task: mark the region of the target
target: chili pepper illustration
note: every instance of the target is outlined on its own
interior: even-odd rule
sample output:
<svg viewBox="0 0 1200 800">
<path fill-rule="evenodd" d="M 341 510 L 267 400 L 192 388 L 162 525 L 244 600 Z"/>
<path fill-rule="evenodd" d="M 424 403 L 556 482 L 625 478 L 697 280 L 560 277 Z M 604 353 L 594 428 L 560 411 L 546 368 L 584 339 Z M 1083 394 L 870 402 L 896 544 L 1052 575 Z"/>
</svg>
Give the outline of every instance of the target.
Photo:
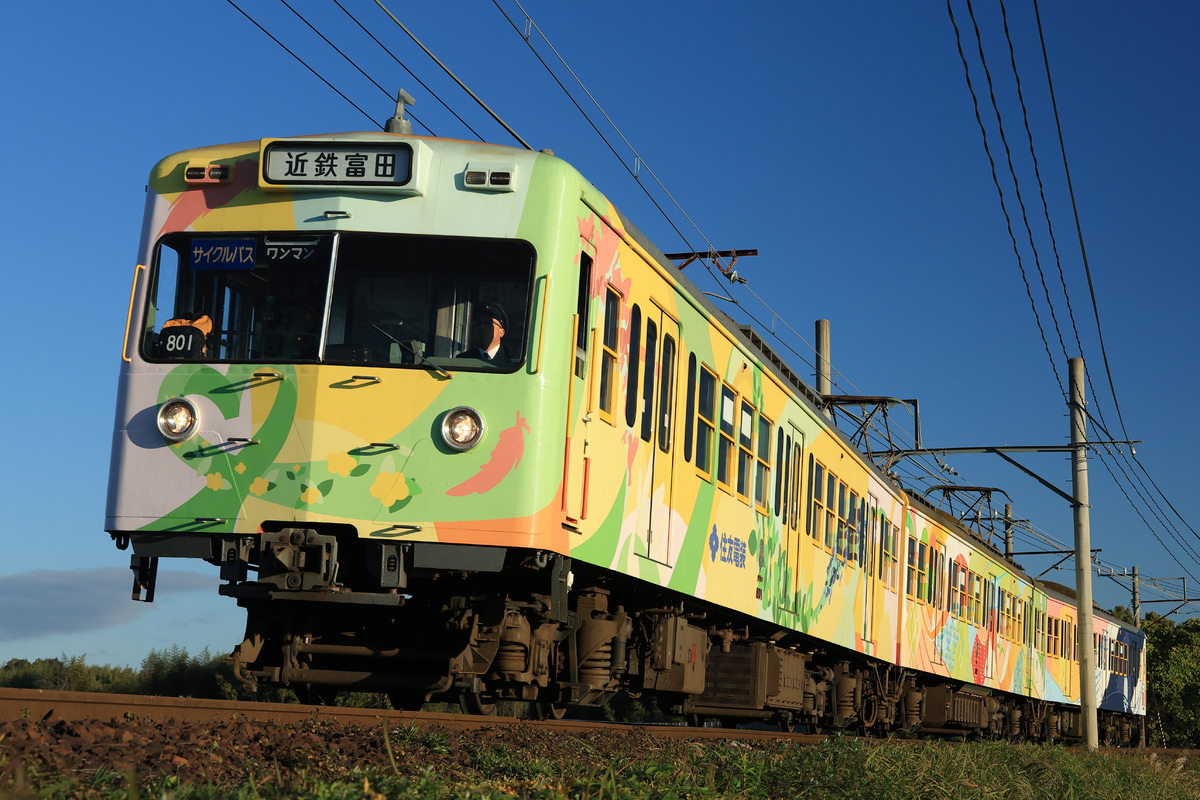
<svg viewBox="0 0 1200 800">
<path fill-rule="evenodd" d="M 481 466 L 477 474 L 445 492 L 450 496 L 463 496 L 474 493 L 482 494 L 491 490 L 520 463 L 524 450 L 524 433 L 531 429 L 518 410 L 515 425 L 502 431 L 488 461 Z"/>
</svg>

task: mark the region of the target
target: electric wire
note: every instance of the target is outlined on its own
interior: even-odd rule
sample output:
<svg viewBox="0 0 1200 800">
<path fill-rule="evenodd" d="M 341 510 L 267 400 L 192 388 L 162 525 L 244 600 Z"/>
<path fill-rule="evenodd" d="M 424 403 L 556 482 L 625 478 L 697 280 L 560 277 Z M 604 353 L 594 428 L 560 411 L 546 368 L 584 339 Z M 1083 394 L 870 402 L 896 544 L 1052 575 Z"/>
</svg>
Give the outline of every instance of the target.
<svg viewBox="0 0 1200 800">
<path fill-rule="evenodd" d="M 964 52 L 961 33 L 952 6 L 951 0 L 947 0 L 947 9 L 954 32 L 959 56 L 963 67 L 968 89 L 971 96 L 976 120 L 982 136 L 984 149 L 990 166 L 992 178 L 998 194 L 1002 212 L 1024 286 L 1051 370 L 1059 387 L 1060 395 L 1066 400 L 1067 394 L 1060 373 L 1052 354 L 1030 285 L 1028 276 L 1013 227 L 1013 221 L 1009 211 L 987 134 L 987 127 L 983 121 L 978 97 L 972 79 L 968 60 Z M 991 77 L 985 66 L 985 72 L 990 89 Z M 1005 138 L 1004 147 L 1008 153 L 1008 146 Z M 993 91 L 992 98 L 994 108 L 996 104 Z M 978 26 L 975 33 L 979 39 Z M 982 54 L 982 44 L 978 47 Z M 1004 140 L 1002 127 L 1000 134 Z M 968 1 L 968 9 L 972 7 Z"/>
<path fill-rule="evenodd" d="M 453 80 L 490 116 L 527 150 L 535 149 L 505 122 L 452 71 L 423 43 L 383 4 L 382 0 L 375 0 L 376 5 L 432 60 Z"/>
<path fill-rule="evenodd" d="M 1067 288 L 1061 260 L 1057 247 L 1057 242 L 1054 236 L 1052 223 L 1045 197 L 1044 189 L 1028 118 L 1028 112 L 1016 64 L 1015 53 L 1010 30 L 1008 24 L 1007 11 L 1002 0 L 1000 6 L 1004 29 L 1004 34 L 1009 48 L 1010 64 L 1013 74 L 1025 126 L 1028 143 L 1042 201 L 1047 228 L 1053 248 L 1055 259 L 1058 266 L 1060 282 L 1067 306 L 1068 314 L 1075 337 L 1076 344 L 1082 354 L 1083 347 L 1078 327 L 1070 301 L 1070 294 Z M 1118 460 L 1113 462 L 1120 471 L 1124 479 L 1145 506 L 1188 556 L 1200 564 L 1200 559 L 1193 548 L 1178 534 L 1173 525 L 1160 514 L 1156 504 L 1150 501 L 1142 491 L 1138 489 L 1137 484 L 1141 484 L 1142 489 L 1149 491 L 1136 475 L 1132 479 Z M 1100 330 L 1098 306 L 1096 300 L 1091 275 L 1086 263 L 1086 252 L 1083 246 L 1082 229 L 1078 214 L 1077 206 L 1074 201 L 1074 194 L 1070 184 L 1069 169 L 1066 162 L 1065 145 L 1053 92 L 1051 87 L 1051 101 L 1054 111 L 1057 130 L 1067 178 L 1068 186 L 1071 191 L 1072 207 L 1074 212 L 1077 232 L 1080 240 L 1081 251 L 1084 255 L 1085 269 L 1091 294 L 1094 315 L 1096 318 L 1098 334 Z M 1121 481 L 1113 471 L 1113 467 L 1109 458 L 1101 458 L 1101 462 L 1125 497 L 1127 501 L 1162 547 L 1180 567 L 1187 571 L 1174 552 L 1166 544 L 1143 514 Z M 969 66 L 962 49 L 961 37 L 951 4 L 948 0 L 947 6 L 958 44 L 959 53 L 967 78 L 968 87 L 975 105 L 977 122 L 979 122 L 989 160 L 992 165 L 993 179 L 996 183 L 996 175 L 994 163 L 987 142 L 987 132 L 982 123 L 978 108 L 978 100 L 971 82 Z M 988 82 L 989 90 L 993 103 L 1000 132 L 1001 139 L 1005 144 L 1006 153 L 1008 153 L 1007 140 L 1003 131 L 1003 121 L 995 102 L 995 96 L 990 71 L 987 66 L 986 59 L 982 45 L 982 40 L 971 0 L 967 0 L 967 5 L 975 31 L 979 54 Z M 1053 312 L 1054 304 L 1046 285 L 1044 276 L 1032 237 L 1032 231 L 1029 226 L 1028 219 L 1024 212 L 1024 203 L 1021 201 L 1022 216 L 1030 233 L 1030 245 L 1034 250 L 1034 257 L 1039 272 L 1042 276 L 1042 286 L 1061 345 L 1066 356 L 1066 348 L 1057 321 L 1057 315 Z M 1040 15 L 1038 15 L 1039 40 L 1042 47 L 1043 62 L 1047 76 L 1048 85 L 1052 87 L 1049 68 L 1048 55 L 1045 45 L 1045 39 L 1040 20 Z M 1100 340 L 1106 372 L 1108 376 L 1110 392 L 1116 405 L 1116 397 L 1106 352 L 1103 347 L 1102 334 Z M 1018 259 L 1026 289 L 1027 294 L 1033 306 L 1032 296 L 1029 292 L 1028 281 L 1018 252 Z M 1039 330 L 1042 334 L 1043 342 L 1049 357 L 1049 349 L 1046 343 L 1045 334 L 1042 330 L 1037 310 L 1035 305 L 1034 314 Z M 1019 186 L 1015 173 L 1012 169 L 1011 154 L 1009 160 L 1010 169 L 1019 200 L 1020 196 Z M 1165 496 L 1147 471 L 1146 476 L 1165 501 Z M 1012 224 L 1002 199 L 1002 208 L 1009 226 L 1010 238 L 1012 235 L 1011 228 Z M 1099 403 L 1096 403 L 1096 416 L 1103 421 L 1103 413 Z M 1097 395 L 1089 373 L 1088 382 L 1092 387 L 1093 396 Z M 1122 449 L 1118 448 L 1118 453 L 1122 459 L 1128 460 Z M 1134 463 L 1145 473 L 1145 468 L 1135 458 Z M 1176 515 L 1181 517 L 1167 499 L 1167 504 Z M 997 191 L 1003 193 L 997 181 Z M 1118 419 L 1122 418 L 1118 406 Z M 1112 455 L 1106 448 L 1106 454 Z M 1121 423 L 1124 431 L 1123 419 Z M 1037 11 L 1035 2 L 1035 13 Z"/>
<path fill-rule="evenodd" d="M 1124 438 L 1129 438 L 1120 408 L 1103 335 L 1098 303 L 1082 230 L 1082 226 L 1065 148 L 1065 142 L 1052 79 L 1039 6 L 1037 0 L 1032 2 L 1047 81 L 1049 100 L 1053 115 L 1066 178 L 1066 184 L 1076 230 L 1082 265 L 1087 282 L 1102 360 L 1109 388 L 1120 427 Z M 1175 515 L 1195 536 L 1200 537 L 1183 516 L 1173 505 L 1135 454 L 1132 460 L 1150 482 L 1154 489 Z"/>
<path fill-rule="evenodd" d="M 285 45 L 281 41 L 268 31 L 233 0 L 226 1 L 256 27 L 313 74 L 316 77 L 369 120 L 376 127 L 382 127 L 378 122 L 330 82 L 302 58 Z"/>
<path fill-rule="evenodd" d="M 655 182 L 675 207 L 704 241 L 710 253 L 715 253 L 716 249 L 639 153 L 565 60 L 518 0 L 512 0 L 523 16 L 528 26 L 535 31 L 575 82 L 634 156 L 636 165 L 644 166 Z M 691 251 L 697 250 L 640 180 L 640 171 L 630 167 L 620 155 L 584 109 L 533 46 L 529 38 L 516 24 L 500 5 L 498 0 L 492 0 L 495 6 L 524 41 L 534 55 L 613 154 L 640 186 L 670 226 Z M 710 274 L 712 269 L 702 260 Z"/>
<path fill-rule="evenodd" d="M 392 98 L 393 94 L 382 86 L 368 74 L 349 56 L 328 38 L 302 14 L 285 0 L 279 0 L 283 5 L 346 61 L 357 71 L 383 93 L 385 97 Z M 416 122 L 416 117 L 410 114 Z"/>
<path fill-rule="evenodd" d="M 468 123 L 433 89 L 429 86 L 382 42 L 351 12 L 338 0 L 333 0 L 334 4 L 370 38 L 402 69 L 477 139 L 482 141 L 483 137 Z M 432 135 L 436 135 L 428 126 L 422 125 Z M 393 96 L 389 92 L 389 97 Z"/>
</svg>

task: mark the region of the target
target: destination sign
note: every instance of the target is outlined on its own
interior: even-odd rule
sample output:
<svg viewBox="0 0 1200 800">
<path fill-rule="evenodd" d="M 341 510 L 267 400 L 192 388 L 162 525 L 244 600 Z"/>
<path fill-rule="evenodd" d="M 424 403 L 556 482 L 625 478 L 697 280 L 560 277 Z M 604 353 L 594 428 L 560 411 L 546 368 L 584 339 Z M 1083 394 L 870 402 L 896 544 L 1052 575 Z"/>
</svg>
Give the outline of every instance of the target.
<svg viewBox="0 0 1200 800">
<path fill-rule="evenodd" d="M 265 150 L 262 168 L 264 181 L 272 184 L 402 186 L 410 181 L 412 174 L 412 150 L 407 144 L 375 142 L 337 142 L 305 141 L 291 142 L 281 141 L 268 144 Z"/>
<path fill-rule="evenodd" d="M 194 239 L 189 252 L 189 265 L 194 270 L 241 269 L 253 269 L 256 261 L 257 241 L 253 238 L 241 238 L 235 239 L 224 238 L 220 239 Z"/>
</svg>

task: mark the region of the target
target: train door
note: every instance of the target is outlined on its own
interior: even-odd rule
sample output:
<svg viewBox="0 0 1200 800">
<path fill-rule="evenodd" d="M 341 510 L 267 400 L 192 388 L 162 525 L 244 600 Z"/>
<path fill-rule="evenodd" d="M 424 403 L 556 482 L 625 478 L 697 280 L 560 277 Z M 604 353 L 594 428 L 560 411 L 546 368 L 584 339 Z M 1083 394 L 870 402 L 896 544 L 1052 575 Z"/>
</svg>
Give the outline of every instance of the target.
<svg viewBox="0 0 1200 800">
<path fill-rule="evenodd" d="M 569 395 L 567 401 L 567 440 L 564 481 L 563 512 L 568 524 L 577 524 L 586 517 L 587 486 L 590 461 L 587 455 L 587 438 L 593 404 L 589 389 L 591 338 L 591 321 L 589 317 L 592 258 L 586 253 L 581 253 L 578 289 L 577 309 L 574 319 L 574 340 Z"/>
<path fill-rule="evenodd" d="M 778 427 L 776 436 L 775 471 L 776 479 L 774 487 L 773 507 L 779 518 L 779 528 L 784 543 L 786 575 L 781 583 L 781 589 L 777 595 L 777 604 L 779 608 L 793 614 L 799 613 L 803 585 L 800 577 L 807 571 L 803 569 L 807 549 L 802 544 L 801 510 L 803 498 L 800 491 L 804 485 L 801 480 L 801 469 L 803 446 L 803 435 L 792 422 L 783 422 Z"/>
<path fill-rule="evenodd" d="M 864 653 L 873 653 L 875 644 L 874 627 L 876 616 L 876 595 L 878 583 L 878 565 L 881 542 L 881 530 L 882 518 L 879 499 L 874 493 L 869 493 L 865 519 L 866 530 L 862 536 L 863 550 L 861 554 L 861 573 L 864 584 L 861 635 L 864 645 Z"/>
<path fill-rule="evenodd" d="M 648 512 L 644 520 L 649 559 L 668 565 L 672 564 L 671 543 L 673 519 L 674 450 L 673 441 L 677 384 L 678 342 L 678 323 L 653 303 L 647 310 L 644 335 L 644 358 L 642 384 L 642 411 L 638 434 L 650 453 L 650 496 L 641 498 L 641 504 Z"/>
</svg>

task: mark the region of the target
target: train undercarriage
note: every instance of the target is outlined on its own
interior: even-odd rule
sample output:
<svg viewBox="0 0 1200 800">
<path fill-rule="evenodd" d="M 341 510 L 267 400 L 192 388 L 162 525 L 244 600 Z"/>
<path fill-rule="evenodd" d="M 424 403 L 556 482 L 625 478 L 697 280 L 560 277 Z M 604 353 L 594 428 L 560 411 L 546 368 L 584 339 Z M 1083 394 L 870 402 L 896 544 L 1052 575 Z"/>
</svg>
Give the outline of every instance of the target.
<svg viewBox="0 0 1200 800">
<path fill-rule="evenodd" d="M 550 553 L 490 547 L 357 539 L 346 531 L 279 526 L 256 537 L 231 537 L 221 542 L 222 593 L 236 598 L 248 613 L 245 639 L 234 652 L 235 675 L 250 686 L 267 683 L 292 687 L 305 702 L 330 703 L 339 691 L 385 692 L 395 707 L 414 709 L 429 701 L 456 701 L 469 713 L 490 714 L 499 700 L 526 701 L 543 717 L 561 717 L 569 707 L 600 707 L 620 694 L 639 698 L 698 725 L 710 719 L 726 726 L 758 721 L 784 730 L 837 731 L 872 736 L 908 734 L 1071 742 L 1083 736 L 1079 710 L 907 670 L 684 597 Z M 1143 740 L 1138 717 L 1100 711 L 1100 741 L 1113 746 L 1137 745 Z"/>
</svg>

